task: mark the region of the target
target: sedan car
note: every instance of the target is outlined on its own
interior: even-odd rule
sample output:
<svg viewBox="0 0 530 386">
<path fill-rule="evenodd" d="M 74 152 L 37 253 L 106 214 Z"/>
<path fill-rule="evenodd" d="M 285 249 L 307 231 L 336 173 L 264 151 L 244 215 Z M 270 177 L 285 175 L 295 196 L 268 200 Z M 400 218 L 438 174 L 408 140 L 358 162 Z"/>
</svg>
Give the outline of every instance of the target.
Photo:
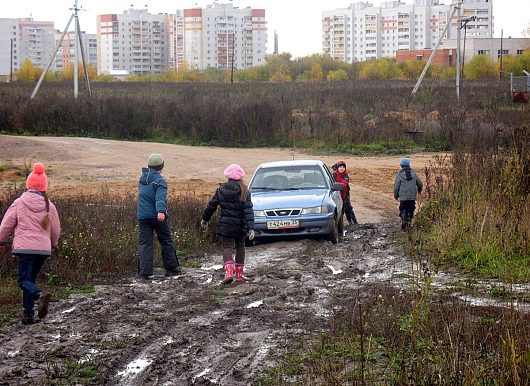
<svg viewBox="0 0 530 386">
<path fill-rule="evenodd" d="M 255 217 L 255 239 L 261 239 L 290 236 L 323 236 L 334 243 L 338 242 L 338 236 L 342 231 L 342 202 L 340 191 L 344 185 L 335 182 L 327 167 L 321 160 L 296 160 L 264 163 L 257 168 L 249 184 Z"/>
</svg>

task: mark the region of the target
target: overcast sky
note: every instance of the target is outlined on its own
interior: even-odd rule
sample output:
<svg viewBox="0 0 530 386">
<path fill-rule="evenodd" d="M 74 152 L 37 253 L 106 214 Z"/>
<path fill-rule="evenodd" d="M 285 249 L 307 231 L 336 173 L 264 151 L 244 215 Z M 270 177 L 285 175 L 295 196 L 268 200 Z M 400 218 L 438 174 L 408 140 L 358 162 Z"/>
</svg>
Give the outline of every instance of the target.
<svg viewBox="0 0 530 386">
<path fill-rule="evenodd" d="M 266 19 L 268 23 L 269 36 L 267 47 L 269 54 L 273 51 L 273 34 L 276 29 L 279 36 L 279 52 L 291 52 L 294 57 L 303 56 L 322 52 L 321 41 L 321 11 L 339 8 L 345 8 L 353 1 L 339 0 L 233 0 L 235 6 L 242 8 L 247 6 L 266 9 Z M 133 4 L 135 8 L 148 8 L 150 13 L 174 13 L 176 9 L 190 8 L 195 6 L 204 7 L 214 0 L 141 0 L 79 0 L 79 5 L 88 10 L 79 14 L 81 28 L 89 33 L 96 33 L 96 14 L 121 13 Z M 74 5 L 74 0 L 55 0 L 51 1 L 35 0 L 1 0 L 0 17 L 6 18 L 32 17 L 36 21 L 54 21 L 56 29 L 63 30 L 71 14 L 70 8 Z M 494 28 L 494 37 L 500 37 L 502 28 L 505 36 L 521 37 L 523 29 L 530 26 L 530 0 L 493 0 Z M 380 0 L 370 1 L 376 6 L 380 5 Z M 406 0 L 405 3 L 411 4 L 414 0 Z M 442 0 L 441 3 L 449 3 L 451 0 Z"/>
</svg>

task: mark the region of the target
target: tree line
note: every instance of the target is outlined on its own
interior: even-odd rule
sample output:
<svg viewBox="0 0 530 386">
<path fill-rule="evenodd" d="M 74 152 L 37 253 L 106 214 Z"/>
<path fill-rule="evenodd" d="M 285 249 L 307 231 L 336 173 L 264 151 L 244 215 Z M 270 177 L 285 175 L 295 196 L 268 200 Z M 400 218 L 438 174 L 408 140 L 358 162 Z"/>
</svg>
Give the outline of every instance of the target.
<svg viewBox="0 0 530 386">
<path fill-rule="evenodd" d="M 310 82 L 352 80 L 413 79 L 417 79 L 423 70 L 426 62 L 415 60 L 398 63 L 395 58 L 385 58 L 360 62 L 356 62 L 351 64 L 335 60 L 328 55 L 317 54 L 295 59 L 288 53 L 267 55 L 265 64 L 245 69 L 235 69 L 232 75 L 231 70 L 210 68 L 203 70 L 192 69 L 186 63 L 180 69 L 170 69 L 160 74 L 148 75 L 129 75 L 125 81 L 139 82 L 143 81 L 154 82 L 229 82 L 233 76 L 234 82 Z M 464 77 L 471 79 L 497 78 L 500 71 L 500 61 L 496 61 L 486 55 L 477 55 L 464 65 Z M 522 71 L 530 69 L 530 50 L 526 50 L 520 55 L 503 57 L 502 71 L 516 75 L 523 75 Z M 36 82 L 41 75 L 43 70 L 35 66 L 27 59 L 15 73 L 17 81 Z M 431 65 L 427 73 L 427 77 L 435 79 L 449 79 L 455 77 L 455 67 Z M 50 81 L 63 81 L 73 79 L 74 66 L 71 62 L 58 72 L 47 72 L 45 80 Z M 91 81 L 109 82 L 114 80 L 113 76 L 106 74 L 97 74 L 93 66 L 89 65 L 86 70 Z M 84 76 L 84 66 L 79 62 L 78 67 L 80 76 Z"/>
</svg>

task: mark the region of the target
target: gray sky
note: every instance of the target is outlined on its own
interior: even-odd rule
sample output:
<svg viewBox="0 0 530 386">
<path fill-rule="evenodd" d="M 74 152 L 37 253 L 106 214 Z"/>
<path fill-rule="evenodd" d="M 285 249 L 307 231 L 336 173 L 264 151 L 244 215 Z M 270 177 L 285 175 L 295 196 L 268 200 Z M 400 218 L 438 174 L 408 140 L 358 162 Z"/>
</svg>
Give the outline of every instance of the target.
<svg viewBox="0 0 530 386">
<path fill-rule="evenodd" d="M 290 52 L 295 57 L 303 56 L 315 53 L 321 53 L 321 11 L 339 8 L 346 8 L 352 1 L 338 0 L 233 0 L 235 6 L 242 8 L 247 6 L 266 9 L 266 16 L 269 33 L 267 49 L 269 53 L 273 51 L 273 34 L 276 29 L 279 36 L 279 52 Z M 150 13 L 174 13 L 176 9 L 188 8 L 196 6 L 204 7 L 214 1 L 212 0 L 104 0 L 79 0 L 79 5 L 88 10 L 79 15 L 81 28 L 89 33 L 96 33 L 96 14 L 121 13 L 133 3 L 135 8 L 148 8 Z M 50 1 L 36 0 L 2 0 L 0 17 L 15 18 L 32 16 L 34 20 L 45 21 L 54 21 L 56 29 L 63 30 L 71 14 L 70 8 L 74 5 L 74 0 L 54 0 Z M 521 31 L 525 28 L 530 26 L 530 0 L 493 0 L 494 30 L 494 37 L 500 37 L 501 29 L 504 29 L 504 37 L 521 37 Z M 373 0 L 372 3 L 376 6 L 380 4 L 381 0 Z M 442 0 L 441 3 L 449 3 L 451 0 Z M 412 3 L 413 0 L 406 0 L 405 3 Z"/>
</svg>

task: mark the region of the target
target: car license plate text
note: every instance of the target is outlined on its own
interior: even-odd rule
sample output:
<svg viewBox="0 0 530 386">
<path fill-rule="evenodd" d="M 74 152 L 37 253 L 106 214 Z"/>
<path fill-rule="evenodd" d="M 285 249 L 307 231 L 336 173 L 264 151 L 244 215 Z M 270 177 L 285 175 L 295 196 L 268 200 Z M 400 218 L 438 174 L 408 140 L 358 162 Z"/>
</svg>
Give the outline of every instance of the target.
<svg viewBox="0 0 530 386">
<path fill-rule="evenodd" d="M 298 228 L 299 226 L 299 221 L 297 220 L 279 220 L 275 221 L 267 221 L 267 228 L 270 229 L 279 229 L 294 228 Z"/>
</svg>

